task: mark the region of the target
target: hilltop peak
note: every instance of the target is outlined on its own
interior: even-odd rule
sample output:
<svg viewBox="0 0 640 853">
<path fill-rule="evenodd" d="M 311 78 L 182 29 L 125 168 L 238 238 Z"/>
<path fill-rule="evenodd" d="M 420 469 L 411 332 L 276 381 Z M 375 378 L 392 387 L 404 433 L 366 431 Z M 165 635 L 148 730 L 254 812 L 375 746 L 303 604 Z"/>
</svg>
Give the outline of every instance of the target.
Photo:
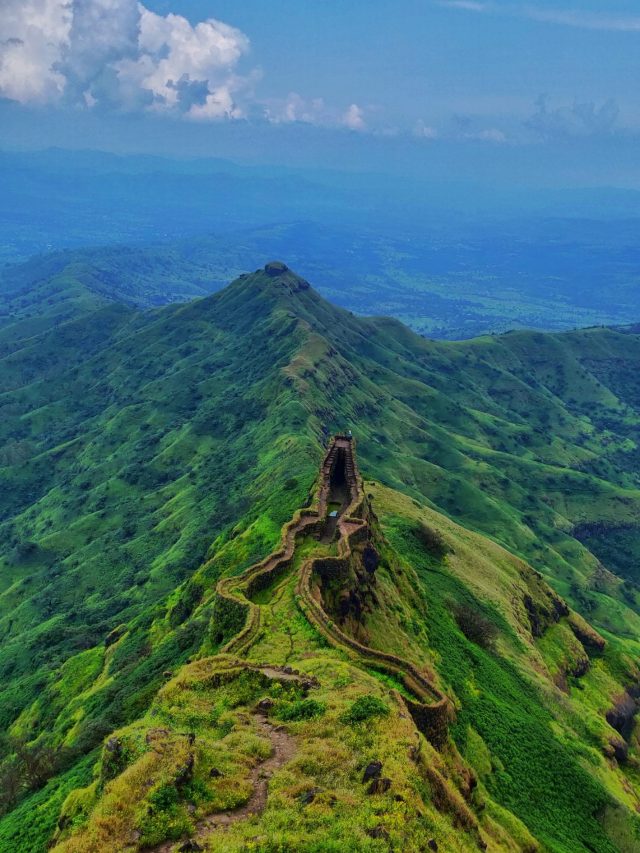
<svg viewBox="0 0 640 853">
<path fill-rule="evenodd" d="M 299 276 L 282 261 L 275 260 L 266 263 L 264 267 L 258 269 L 253 273 L 247 273 L 240 276 L 236 281 L 249 283 L 253 286 L 257 286 L 260 290 L 272 292 L 281 291 L 290 294 L 311 290 L 311 286 L 308 281 Z M 236 283 L 232 281 L 231 288 Z"/>
<path fill-rule="evenodd" d="M 269 276 L 274 277 L 279 276 L 289 271 L 288 267 L 285 263 L 275 260 L 277 261 L 272 261 L 265 264 L 264 270 Z"/>
<path fill-rule="evenodd" d="M 282 285 L 289 293 L 296 293 L 302 291 L 309 290 L 311 286 L 308 281 L 299 276 L 293 271 L 283 262 L 278 260 L 267 262 L 263 269 L 256 272 L 265 274 L 272 280 L 274 284 Z"/>
</svg>

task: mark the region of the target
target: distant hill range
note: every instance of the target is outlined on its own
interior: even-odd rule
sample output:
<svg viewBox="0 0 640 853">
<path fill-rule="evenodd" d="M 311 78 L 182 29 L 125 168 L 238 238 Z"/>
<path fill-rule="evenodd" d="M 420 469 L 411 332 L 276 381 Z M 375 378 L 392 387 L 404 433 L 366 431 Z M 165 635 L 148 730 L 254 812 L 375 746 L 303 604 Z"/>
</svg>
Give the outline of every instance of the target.
<svg viewBox="0 0 640 853">
<path fill-rule="evenodd" d="M 28 284 L 68 266 L 70 274 L 93 278 L 96 288 L 125 295 L 135 304 L 161 304 L 213 292 L 240 273 L 263 264 L 265 256 L 282 255 L 333 302 L 363 315 L 393 315 L 428 337 L 455 339 L 518 328 L 549 330 L 637 322 L 640 293 L 638 289 L 640 192 L 607 188 L 533 191 L 466 184 L 440 184 L 380 175 L 243 166 L 220 160 L 167 160 L 151 157 L 121 157 L 97 152 L 52 150 L 20 154 L 0 151 L 0 289 L 16 276 Z M 61 249 L 70 253 L 58 258 L 47 257 L 23 270 L 2 271 L 2 266 Z"/>
</svg>

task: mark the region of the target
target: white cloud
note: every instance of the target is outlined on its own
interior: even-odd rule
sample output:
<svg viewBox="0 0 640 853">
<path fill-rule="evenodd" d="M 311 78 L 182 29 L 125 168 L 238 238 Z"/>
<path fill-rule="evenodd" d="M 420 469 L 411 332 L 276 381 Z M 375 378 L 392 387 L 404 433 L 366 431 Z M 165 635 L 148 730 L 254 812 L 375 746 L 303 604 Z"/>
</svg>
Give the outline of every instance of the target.
<svg viewBox="0 0 640 853">
<path fill-rule="evenodd" d="M 299 122 L 317 125 L 331 124 L 331 119 L 323 98 L 306 99 L 296 92 L 290 92 L 285 99 L 273 99 L 264 105 L 264 113 L 268 121 L 274 124 L 283 124 Z"/>
<path fill-rule="evenodd" d="M 438 131 L 434 128 L 432 126 L 426 125 L 424 121 L 419 120 L 413 128 L 413 135 L 418 138 L 432 140 L 438 138 Z"/>
<path fill-rule="evenodd" d="M 351 130 L 358 131 L 362 131 L 366 129 L 366 126 L 364 118 L 364 110 L 355 103 L 350 105 L 342 117 L 341 123 Z"/>
<path fill-rule="evenodd" d="M 196 119 L 237 118 L 244 114 L 236 96 L 252 82 L 253 76 L 239 76 L 236 66 L 249 49 L 249 39 L 239 30 L 213 18 L 194 25 L 180 15 L 156 15 L 135 0 L 4 0 L 0 24 L 0 96 L 24 103 L 70 102 L 90 107 L 105 106 L 177 114 Z"/>
<path fill-rule="evenodd" d="M 640 16 L 621 13 L 614 11 L 595 12 L 576 8 L 551 8 L 530 4 L 494 2 L 490 0 L 436 0 L 438 6 L 478 13 L 489 13 L 529 19 L 540 22 L 583 29 L 619 32 L 640 32 Z"/>
<path fill-rule="evenodd" d="M 364 109 L 356 104 L 351 104 L 343 113 L 328 107 L 323 98 L 306 99 L 296 92 L 290 92 L 286 99 L 271 99 L 263 105 L 263 113 L 267 120 L 273 124 L 303 123 L 323 127 L 345 127 L 351 130 L 358 131 L 367 130 L 364 115 Z"/>
<path fill-rule="evenodd" d="M 62 47 L 68 43 L 72 20 L 72 14 L 67 4 L 58 0 L 5 0 L 0 17 L 0 95 L 22 102 L 46 102 L 61 96 L 66 82 L 63 74 L 55 69 L 55 64 L 60 60 Z"/>
<path fill-rule="evenodd" d="M 446 7 L 460 9 L 465 11 L 482 12 L 487 10 L 489 4 L 482 2 L 476 2 L 476 0 L 439 0 L 438 4 Z"/>
<path fill-rule="evenodd" d="M 640 17 L 608 13 L 599 13 L 573 9 L 565 9 L 551 10 L 532 7 L 527 7 L 524 11 L 527 17 L 538 21 L 584 29 L 610 31 L 629 32 L 640 31 Z"/>
<path fill-rule="evenodd" d="M 497 128 L 487 128 L 478 131 L 466 134 L 465 138 L 469 140 L 501 144 L 507 141 L 507 136 L 503 131 Z"/>
</svg>

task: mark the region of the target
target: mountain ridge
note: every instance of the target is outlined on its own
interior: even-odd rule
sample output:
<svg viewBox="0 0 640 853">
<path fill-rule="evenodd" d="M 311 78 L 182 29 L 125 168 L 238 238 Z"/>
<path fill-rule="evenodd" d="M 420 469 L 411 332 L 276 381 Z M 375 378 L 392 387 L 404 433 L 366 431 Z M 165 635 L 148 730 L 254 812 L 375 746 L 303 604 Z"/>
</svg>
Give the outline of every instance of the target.
<svg viewBox="0 0 640 853">
<path fill-rule="evenodd" d="M 582 761 L 596 769 L 597 784 L 571 820 L 575 830 L 596 801 L 629 831 L 636 745 L 633 736 L 625 748 L 606 717 L 640 677 L 635 663 L 640 646 L 639 588 L 630 563 L 626 579 L 605 569 L 595 552 L 605 553 L 624 524 L 631 554 L 640 553 L 634 526 L 640 502 L 638 336 L 604 329 L 557 334 L 518 333 L 451 344 L 425 340 L 394 321 L 359 317 L 329 304 L 295 273 L 279 268 L 246 274 L 217 295 L 145 312 L 113 304 L 80 310 L 62 322 L 55 304 L 36 302 L 39 314 L 1 328 L 0 459 L 6 488 L 0 502 L 1 579 L 0 719 L 9 733 L 2 768 L 6 774 L 22 751 L 46 744 L 65 757 L 47 786 L 32 791 L 46 818 L 36 840 L 23 834 L 28 800 L 14 803 L 0 825 L 0 842 L 23 851 L 45 848 L 67 793 L 88 784 L 96 751 L 114 731 L 143 719 L 170 672 L 177 677 L 189 658 L 207 660 L 218 651 L 214 591 L 219 578 L 238 574 L 271 552 L 287 519 L 306 502 L 328 435 L 350 427 L 356 434 L 367 491 L 377 497 L 387 565 L 361 625 L 350 610 L 345 618 L 348 631 L 365 631 L 400 655 L 429 654 L 431 665 L 460 699 L 461 719 L 452 736 L 464 758 L 446 771 L 456 777 L 475 752 L 496 755 L 493 771 L 476 754 L 470 766 L 482 766 L 492 812 L 509 807 L 555 851 L 573 851 L 527 803 L 533 794 L 520 763 L 526 752 L 526 725 L 509 745 L 490 733 L 501 730 L 495 715 L 508 694 L 539 739 L 535 748 L 568 762 L 571 779 L 582 778 Z M 536 576 L 581 612 L 607 641 L 605 648 L 588 652 L 563 615 L 557 623 L 535 584 Z M 484 650 L 460 632 L 466 608 L 499 627 L 498 651 Z M 452 538 L 452 553 L 416 538 L 421 521 Z M 482 667 L 488 704 L 479 704 L 470 685 L 470 660 Z M 580 838 L 598 833 L 597 849 L 611 853 L 608 831 L 599 824 L 580 827 Z M 592 524 L 588 549 L 571 534 L 576 524 Z M 519 769 L 511 783 L 499 768 L 507 756 Z M 374 681 L 351 673 L 360 691 L 371 692 Z M 338 695 L 325 684 L 325 703 Z M 587 647 L 595 635 L 581 627 Z M 552 734 L 552 718 L 565 734 Z M 526 592 L 522 571 L 534 586 Z"/>
</svg>

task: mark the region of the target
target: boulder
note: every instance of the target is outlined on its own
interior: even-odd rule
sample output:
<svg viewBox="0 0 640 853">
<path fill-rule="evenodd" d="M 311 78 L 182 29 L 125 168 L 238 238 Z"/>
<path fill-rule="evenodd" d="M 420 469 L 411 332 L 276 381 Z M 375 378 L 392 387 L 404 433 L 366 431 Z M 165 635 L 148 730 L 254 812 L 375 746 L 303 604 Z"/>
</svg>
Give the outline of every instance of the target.
<svg viewBox="0 0 640 853">
<path fill-rule="evenodd" d="M 313 787 L 300 794 L 298 798 L 299 802 L 303 805 L 308 805 L 312 803 L 317 795 L 322 792 L 322 789 L 318 787 Z"/>
<path fill-rule="evenodd" d="M 385 777 L 374 778 L 367 789 L 366 793 L 369 795 L 382 794 L 388 791 L 392 784 L 390 779 Z"/>
<path fill-rule="evenodd" d="M 185 763 L 178 771 L 176 775 L 175 782 L 176 786 L 180 787 L 189 783 L 193 777 L 193 771 L 195 762 L 194 755 L 190 753 Z"/>
<path fill-rule="evenodd" d="M 365 830 L 367 835 L 374 839 L 381 839 L 386 841 L 390 841 L 390 836 L 386 829 L 379 825 L 373 828 Z"/>
<path fill-rule="evenodd" d="M 199 851 L 203 851 L 204 849 L 198 842 L 193 839 L 189 839 L 181 845 L 178 849 L 180 853 L 199 853 Z"/>
<path fill-rule="evenodd" d="M 382 767 L 383 766 L 382 761 L 376 760 L 369 763 L 366 767 L 363 774 L 363 783 L 367 782 L 373 779 L 379 778 L 381 773 Z"/>
</svg>

